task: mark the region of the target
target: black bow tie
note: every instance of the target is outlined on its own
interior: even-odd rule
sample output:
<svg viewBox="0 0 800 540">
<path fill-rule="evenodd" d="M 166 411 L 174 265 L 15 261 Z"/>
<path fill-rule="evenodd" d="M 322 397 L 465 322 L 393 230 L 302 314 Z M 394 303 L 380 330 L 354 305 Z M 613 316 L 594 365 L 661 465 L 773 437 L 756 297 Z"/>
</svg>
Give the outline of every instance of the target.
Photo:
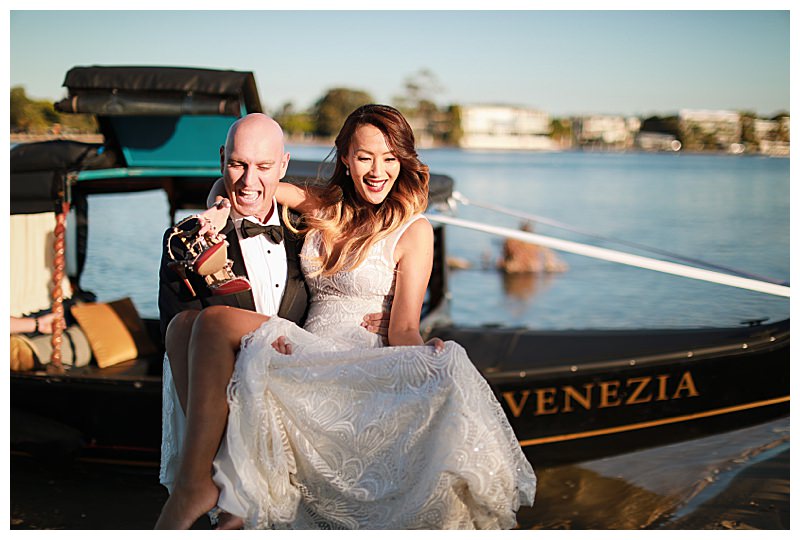
<svg viewBox="0 0 800 540">
<path fill-rule="evenodd" d="M 254 237 L 263 234 L 267 236 L 274 244 L 280 243 L 283 239 L 283 230 L 281 226 L 277 225 L 261 225 L 245 219 L 242 221 L 241 228 L 242 237 L 247 238 Z"/>
</svg>

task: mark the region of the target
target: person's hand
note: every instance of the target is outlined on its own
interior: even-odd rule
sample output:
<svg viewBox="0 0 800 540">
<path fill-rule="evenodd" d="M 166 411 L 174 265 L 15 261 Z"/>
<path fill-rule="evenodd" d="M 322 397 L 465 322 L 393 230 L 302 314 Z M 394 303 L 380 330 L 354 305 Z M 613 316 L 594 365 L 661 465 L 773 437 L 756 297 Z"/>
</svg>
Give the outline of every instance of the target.
<svg viewBox="0 0 800 540">
<path fill-rule="evenodd" d="M 440 353 L 444 350 L 445 344 L 440 338 L 433 337 L 424 344 L 434 347 L 436 353 Z"/>
<path fill-rule="evenodd" d="M 230 213 L 231 204 L 229 200 L 221 196 L 217 196 L 214 204 L 208 209 L 197 216 L 203 226 L 198 232 L 198 237 L 208 233 L 215 234 L 224 227 Z"/>
<path fill-rule="evenodd" d="M 288 355 L 292 354 L 292 346 L 290 342 L 286 338 L 286 336 L 280 336 L 270 345 L 277 351 L 282 354 Z"/>
<path fill-rule="evenodd" d="M 49 313 L 35 318 L 38 320 L 38 331 L 43 334 L 51 334 L 53 331 L 53 325 L 55 318 L 55 313 Z"/>
<path fill-rule="evenodd" d="M 369 332 L 377 334 L 383 337 L 387 337 L 389 324 L 390 313 L 386 312 L 382 312 L 378 313 L 371 313 L 364 316 L 361 326 L 368 330 Z"/>
</svg>

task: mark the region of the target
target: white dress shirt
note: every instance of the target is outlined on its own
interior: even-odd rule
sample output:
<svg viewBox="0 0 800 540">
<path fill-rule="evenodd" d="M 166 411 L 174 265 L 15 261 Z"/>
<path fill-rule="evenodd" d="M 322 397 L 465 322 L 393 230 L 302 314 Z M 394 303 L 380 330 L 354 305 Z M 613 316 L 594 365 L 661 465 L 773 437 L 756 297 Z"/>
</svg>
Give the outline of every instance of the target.
<svg viewBox="0 0 800 540">
<path fill-rule="evenodd" d="M 267 236 L 263 235 L 246 238 L 242 238 L 241 225 L 243 219 L 262 225 L 280 225 L 276 202 L 273 197 L 273 211 L 266 223 L 262 223 L 256 218 L 252 216 L 241 218 L 232 213 L 235 229 L 238 236 L 244 262 L 254 297 L 256 312 L 270 316 L 277 314 L 284 291 L 287 278 L 286 250 L 283 241 L 275 245 Z"/>
</svg>

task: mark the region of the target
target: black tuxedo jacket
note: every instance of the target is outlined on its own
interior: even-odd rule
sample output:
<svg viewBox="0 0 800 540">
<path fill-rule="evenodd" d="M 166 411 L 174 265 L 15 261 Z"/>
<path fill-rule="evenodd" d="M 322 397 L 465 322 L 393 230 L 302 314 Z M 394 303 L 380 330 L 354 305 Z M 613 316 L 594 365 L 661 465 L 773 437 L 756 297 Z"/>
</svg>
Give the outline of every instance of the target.
<svg viewBox="0 0 800 540">
<path fill-rule="evenodd" d="M 177 313 L 190 309 L 199 310 L 211 305 L 227 305 L 244 309 L 255 311 L 255 304 L 252 291 L 214 297 L 202 277 L 192 272 L 187 272 L 187 277 L 198 296 L 193 297 L 180 276 L 168 267 L 169 259 L 166 248 L 166 240 L 172 228 L 165 232 L 162 244 L 162 254 L 159 273 L 159 296 L 158 300 L 162 341 L 165 336 L 168 324 Z M 309 297 L 309 292 L 300 267 L 299 254 L 303 239 L 293 233 L 284 225 L 280 206 L 276 210 L 279 214 L 284 231 L 284 242 L 287 259 L 287 280 L 278 314 L 281 317 L 302 325 L 307 314 Z M 238 276 L 248 276 L 244 263 L 237 234 L 230 218 L 222 231 L 228 242 L 228 258 L 233 261 L 233 271 Z"/>
</svg>

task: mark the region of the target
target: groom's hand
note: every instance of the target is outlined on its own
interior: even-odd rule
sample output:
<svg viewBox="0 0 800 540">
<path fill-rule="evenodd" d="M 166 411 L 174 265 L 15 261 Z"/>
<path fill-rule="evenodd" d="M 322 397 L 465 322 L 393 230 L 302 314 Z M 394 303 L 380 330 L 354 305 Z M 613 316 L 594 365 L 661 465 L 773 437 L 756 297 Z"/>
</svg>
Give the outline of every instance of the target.
<svg viewBox="0 0 800 540">
<path fill-rule="evenodd" d="M 282 354 L 288 355 L 292 355 L 292 347 L 291 343 L 287 340 L 286 336 L 280 336 L 270 345 L 278 352 Z"/>
<path fill-rule="evenodd" d="M 365 328 L 370 332 L 380 335 L 384 337 L 388 336 L 388 331 L 390 314 L 387 312 L 383 312 L 379 313 L 372 313 L 365 315 L 361 324 Z"/>
</svg>

